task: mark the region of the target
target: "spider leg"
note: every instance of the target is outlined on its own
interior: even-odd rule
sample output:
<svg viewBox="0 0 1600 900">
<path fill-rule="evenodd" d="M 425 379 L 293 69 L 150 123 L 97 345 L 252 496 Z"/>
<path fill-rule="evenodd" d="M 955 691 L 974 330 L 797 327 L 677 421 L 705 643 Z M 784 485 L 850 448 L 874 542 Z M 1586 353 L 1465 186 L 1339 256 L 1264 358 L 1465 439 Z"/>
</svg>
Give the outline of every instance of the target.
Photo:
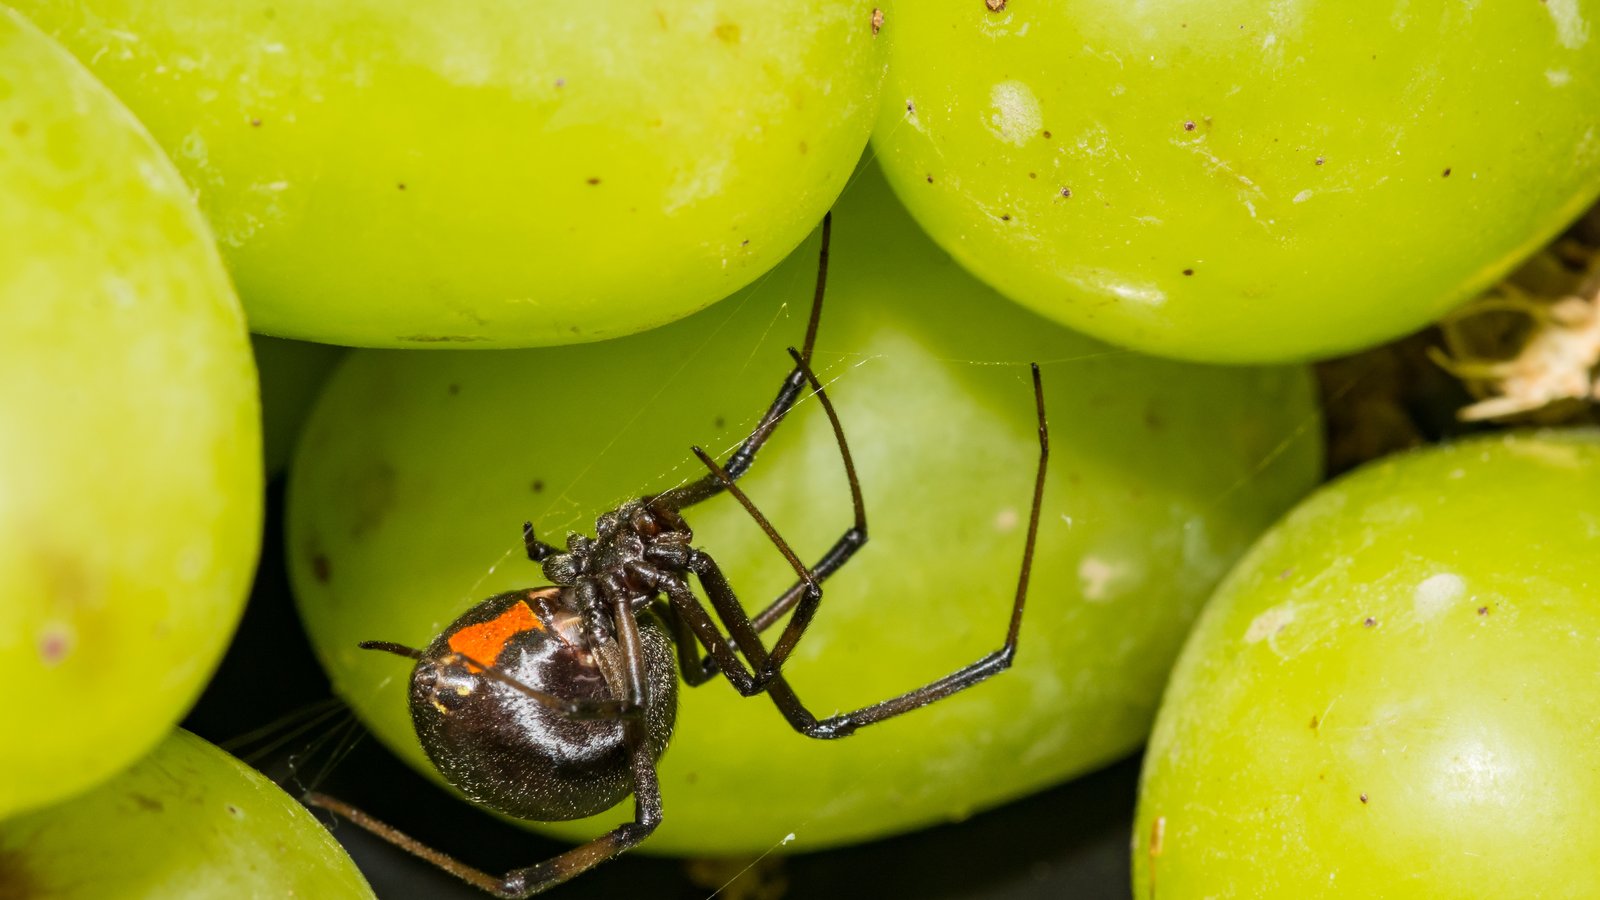
<svg viewBox="0 0 1600 900">
<path fill-rule="evenodd" d="M 1026 542 L 1005 642 L 1000 648 L 934 682 L 889 699 L 849 712 L 819 720 L 807 709 L 780 672 L 770 666 L 771 658 L 719 567 L 709 555 L 689 548 L 684 566 L 698 576 L 718 615 L 756 672 L 747 671 L 728 648 L 707 637 L 702 626 L 695 629 L 730 682 L 745 696 L 765 690 L 793 728 L 808 736 L 825 739 L 843 737 L 862 727 L 929 705 L 979 683 L 1010 667 L 1015 655 L 1025 603 L 1041 509 L 1048 456 L 1048 433 L 1039 368 L 1032 366 L 1040 448 Z M 737 486 L 727 479 L 726 487 L 762 526 L 782 554 L 796 570 L 808 594 L 820 596 L 820 587 L 776 532 Z M 682 616 L 708 618 L 698 600 L 681 585 L 667 587 L 669 597 Z M 721 471 L 708 456 L 698 454 L 715 472 Z M 770 681 L 763 682 L 755 673 L 765 676 L 771 670 Z M 810 596 L 801 601 L 815 603 L 820 597 Z"/>
<path fill-rule="evenodd" d="M 680 664 L 685 667 L 685 680 L 696 686 L 718 673 L 723 674 L 742 696 L 752 696 L 762 692 L 763 686 L 757 681 L 755 673 L 740 659 L 734 642 L 744 638 L 740 646 L 754 648 L 746 654 L 755 666 L 763 665 L 768 657 L 757 636 L 749 627 L 748 617 L 743 617 L 743 635 L 737 619 L 727 620 L 734 635 L 732 640 L 722 634 L 713 618 L 683 578 L 669 574 L 661 583 L 661 588 L 667 595 L 682 634 L 697 642 L 708 651 L 715 664 L 710 677 L 704 674 L 693 654 L 680 653 Z M 713 599 L 714 604 L 726 602 L 732 591 L 726 591 Z M 712 596 L 712 590 L 708 585 L 707 595 Z M 732 597 L 732 604 L 737 606 L 737 599 Z"/>
<path fill-rule="evenodd" d="M 538 540 L 535 536 L 534 529 L 532 522 L 523 522 L 523 537 L 527 555 L 530 561 L 541 562 L 546 558 L 561 551 L 556 547 Z"/>
<path fill-rule="evenodd" d="M 699 634 L 670 602 L 665 603 L 658 601 L 653 606 L 654 611 L 671 629 L 678 656 L 680 674 L 685 684 L 690 687 L 697 687 L 715 678 L 720 671 L 714 657 L 700 657 L 701 638 Z"/>
<path fill-rule="evenodd" d="M 789 352 L 808 381 L 829 419 L 846 473 L 853 506 L 853 523 L 808 571 L 812 581 L 819 583 L 841 567 L 866 543 L 868 537 L 865 507 L 853 459 L 838 416 L 824 388 L 800 353 L 789 347 Z M 776 600 L 751 619 L 756 632 L 764 631 L 791 609 L 798 608 L 774 646 L 769 662 L 758 675 L 759 682 L 766 683 L 787 659 L 813 617 L 820 601 L 820 592 L 809 592 L 806 579 L 799 579 Z M 690 681 L 691 687 L 715 676 L 717 666 L 714 659 L 708 656 L 700 660 L 699 667 L 704 676 L 697 681 Z"/>
<path fill-rule="evenodd" d="M 635 804 L 635 818 L 590 841 L 533 866 L 516 869 L 498 877 L 466 864 L 423 843 L 344 802 L 320 793 L 306 794 L 306 803 L 331 811 L 367 831 L 489 893 L 512 900 L 530 897 L 567 881 L 639 844 L 654 831 L 662 819 L 662 805 L 657 774 L 644 721 L 634 718 L 625 723 L 625 738 L 629 752 Z M 626 671 L 625 705 L 642 708 L 644 702 L 643 651 L 635 617 L 623 602 L 612 610 Z"/>
<path fill-rule="evenodd" d="M 808 379 L 804 365 L 798 365 L 784 380 L 776 397 L 750 434 L 730 456 L 726 468 L 729 478 L 737 480 L 750 468 L 756 455 L 799 397 Z M 801 358 L 809 363 L 820 318 L 825 291 L 831 235 L 831 210 L 823 219 L 816 286 Z M 717 495 L 725 490 L 723 480 L 713 475 L 707 475 L 696 481 L 661 493 L 652 499 L 675 510 L 681 510 Z"/>
<path fill-rule="evenodd" d="M 737 636 L 731 639 L 723 635 L 712 615 L 708 612 L 680 573 L 704 568 L 705 554 L 693 548 L 680 546 L 658 547 L 654 557 L 663 567 L 640 562 L 629 566 L 629 573 L 668 597 L 664 617 L 672 629 L 678 647 L 679 663 L 684 680 L 691 686 L 697 686 L 723 672 L 745 697 L 761 691 L 754 674 L 739 658 L 735 642 L 740 634 L 757 648 L 762 662 L 768 659 L 758 637 L 748 628 L 748 617 L 743 617 L 744 630 L 739 632 L 738 620 L 729 618 L 734 608 L 742 618 L 744 612 L 722 579 L 723 594 L 715 595 L 708 591 L 721 616 L 732 624 Z M 703 666 L 695 648 L 699 644 L 711 653 L 712 665 L 709 671 Z M 709 577 L 720 577 L 719 570 Z M 655 605 L 659 610 L 663 605 L 658 601 Z"/>
</svg>

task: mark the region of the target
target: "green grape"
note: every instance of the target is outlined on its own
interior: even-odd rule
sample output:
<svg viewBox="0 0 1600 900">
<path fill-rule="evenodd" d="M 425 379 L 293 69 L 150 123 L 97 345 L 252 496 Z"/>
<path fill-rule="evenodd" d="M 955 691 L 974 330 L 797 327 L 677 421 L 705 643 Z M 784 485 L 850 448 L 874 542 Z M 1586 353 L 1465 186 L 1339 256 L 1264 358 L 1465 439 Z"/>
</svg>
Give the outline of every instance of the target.
<svg viewBox="0 0 1600 900">
<path fill-rule="evenodd" d="M 135 765 L 88 793 L 65 802 L 0 822 L 0 896 L 68 900 L 111 897 L 174 900 L 214 898 L 372 898 L 370 887 L 333 837 L 306 809 L 257 772 L 196 736 L 178 729 Z"/>
<path fill-rule="evenodd" d="M 277 0 L 239 5 L 197 0 L 18 0 L 18 5 L 89 64 L 145 122 L 198 192 L 257 332 L 367 346 L 529 346 L 592 341 L 648 329 L 707 306 L 768 271 L 807 235 L 841 189 L 870 133 L 890 34 L 873 34 L 873 0 L 719 0 L 715 3 L 647 4 L 626 0 L 483 4 L 420 0 Z"/>
<path fill-rule="evenodd" d="M 17 688 L 0 745 L 0 817 L 82 791 L 143 755 L 173 727 L 209 677 L 240 614 L 258 549 L 261 508 L 261 462 L 256 389 L 243 318 L 205 226 L 180 178 L 134 119 L 78 63 L 15 14 L 0 7 L 0 668 Z"/>
<path fill-rule="evenodd" d="M 681 692 L 678 732 L 661 765 L 666 820 L 647 848 L 717 855 L 836 845 L 961 816 L 1090 770 L 1133 750 L 1146 735 L 1168 667 L 1209 588 L 1261 530 L 1316 481 L 1320 458 L 1312 387 L 1302 367 L 1223 369 L 1161 361 L 1107 348 L 1001 301 L 923 237 L 869 168 L 836 207 L 828 297 L 814 357 L 850 439 L 868 511 L 871 542 L 828 583 L 819 614 L 785 669 L 796 691 L 820 714 L 862 706 L 935 679 L 998 647 L 1004 639 L 1022 551 L 1038 448 L 1028 360 L 1041 362 L 1054 441 L 1032 585 L 1015 668 L 955 698 L 833 742 L 810 740 L 792 731 L 765 697 L 742 699 L 722 680 Z M 783 347 L 802 343 L 817 261 L 813 241 L 752 288 L 682 323 L 615 342 L 505 353 L 354 352 L 330 383 L 307 425 L 288 485 L 288 555 L 300 612 L 336 688 L 390 748 L 429 773 L 406 712 L 406 662 L 355 646 L 372 638 L 423 645 L 466 608 L 495 592 L 544 581 L 522 552 L 521 522 L 556 543 L 624 500 L 704 474 L 689 445 L 726 455 L 754 425 L 792 365 Z M 849 495 L 833 434 L 818 403 L 797 405 L 741 484 L 802 558 L 816 559 L 851 522 Z M 795 576 L 740 505 L 724 496 L 687 511 L 697 542 L 718 560 L 748 607 L 766 604 Z M 590 820 L 547 828 L 569 838 L 591 837 L 629 815 L 627 805 Z"/>
<path fill-rule="evenodd" d="M 276 476 L 287 465 L 304 422 L 324 383 L 346 352 L 346 347 L 252 335 L 251 341 L 260 379 L 265 470 L 268 477 Z"/>
<path fill-rule="evenodd" d="M 1502 434 L 1378 461 L 1320 490 L 1259 541 L 1210 601 L 1175 670 L 1147 753 L 1135 837 L 1136 897 L 1509 897 L 1594 898 L 1600 832 L 1591 813 L 1600 800 L 1595 748 L 1600 742 L 1600 697 L 1594 690 L 1600 623 L 1594 564 L 1600 553 L 1600 431 Z"/>
<path fill-rule="evenodd" d="M 1502 276 L 1600 194 L 1600 49 L 1592 33 L 1600 19 L 1598 0 L 1514 3 L 1403 2 L 1271 3 L 1243 0 L 1016 2 L 994 12 L 975 0 L 924 0 L 901 9 L 873 145 L 897 193 L 932 236 L 964 266 L 1009 297 L 1053 319 L 1121 345 L 1169 356 L 1219 363 L 1316 359 L 1374 345 L 1419 328 Z"/>
</svg>

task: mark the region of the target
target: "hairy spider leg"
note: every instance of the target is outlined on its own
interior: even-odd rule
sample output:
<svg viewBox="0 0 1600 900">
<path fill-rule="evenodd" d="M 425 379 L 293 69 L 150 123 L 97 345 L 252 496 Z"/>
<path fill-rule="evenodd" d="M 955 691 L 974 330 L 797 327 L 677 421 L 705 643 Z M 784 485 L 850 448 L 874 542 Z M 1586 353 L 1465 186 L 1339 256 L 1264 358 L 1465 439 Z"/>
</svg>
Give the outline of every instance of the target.
<svg viewBox="0 0 1600 900">
<path fill-rule="evenodd" d="M 682 548 L 681 566 L 697 575 L 713 608 L 729 634 L 724 638 L 705 608 L 683 579 L 672 575 L 662 583 L 674 610 L 712 656 L 723 674 L 744 697 L 765 691 L 792 727 L 806 736 L 825 739 L 843 737 L 862 727 L 920 708 L 978 684 L 1009 667 L 1014 659 L 1032 566 L 1049 454 L 1048 430 L 1039 365 L 1031 365 L 1040 448 L 1027 535 L 1005 642 L 1002 647 L 938 680 L 895 697 L 849 712 L 819 720 L 808 710 L 776 668 L 747 613 L 712 557 L 692 548 Z M 725 488 L 735 496 L 795 570 L 803 586 L 804 603 L 815 604 L 820 598 L 821 586 L 758 509 L 718 464 L 698 447 L 693 450 L 710 470 L 723 479 Z M 739 660 L 736 650 L 750 662 L 749 669 Z M 770 678 L 764 683 L 760 676 L 770 672 Z"/>
<path fill-rule="evenodd" d="M 737 480 L 751 467 L 758 452 L 798 399 L 808 379 L 801 366 L 797 366 L 784 380 L 776 397 L 750 434 L 730 456 L 725 468 L 728 479 Z M 831 230 L 831 210 L 823 219 L 817 278 L 805 339 L 800 356 L 809 365 L 819 324 L 826 286 Z M 667 490 L 653 498 L 674 510 L 681 510 L 722 493 L 725 489 L 725 481 L 712 473 L 688 484 Z"/>
<path fill-rule="evenodd" d="M 854 462 L 837 413 L 824 388 L 800 353 L 791 347 L 788 351 L 809 384 L 828 417 L 844 468 L 852 500 L 853 523 L 806 573 L 751 620 L 757 632 L 764 631 L 791 609 L 795 611 L 771 652 L 767 664 L 756 673 L 757 681 L 764 685 L 781 668 L 814 616 L 820 602 L 820 589 L 811 591 L 811 585 L 822 581 L 840 568 L 867 542 L 867 527 L 865 506 Z M 697 639 L 680 644 L 680 665 L 686 685 L 696 686 L 716 677 L 721 667 L 711 655 L 699 657 L 695 650 Z M 683 622 L 677 633 L 680 641 L 691 633 Z"/>
<path fill-rule="evenodd" d="M 524 521 L 523 526 L 523 538 L 528 560 L 538 563 L 546 558 L 557 553 L 561 552 L 559 548 L 536 539 L 534 527 L 531 521 Z"/>
<path fill-rule="evenodd" d="M 808 382 L 820 392 L 816 378 L 805 368 L 811 359 L 825 296 L 831 239 L 831 214 L 830 210 L 823 218 L 816 282 L 803 348 L 798 355 L 790 348 L 790 356 L 796 356 L 796 366 L 784 380 L 777 395 L 752 431 L 733 452 L 724 468 L 729 478 L 738 479 L 753 465 L 756 455 L 801 396 L 802 390 Z M 843 564 L 866 540 L 865 517 L 858 486 L 854 481 L 852 464 L 846 454 L 846 465 L 853 475 L 851 483 L 855 510 L 855 523 L 822 558 L 817 568 L 826 567 L 822 578 Z M 650 499 L 676 512 L 680 511 L 724 492 L 723 481 L 711 473 L 694 482 L 662 492 Z M 524 542 L 528 558 L 539 563 L 561 549 L 537 539 L 531 521 L 523 524 Z M 766 629 L 799 599 L 801 585 L 797 583 L 759 617 Z M 710 659 L 705 659 L 698 668 L 702 671 L 690 684 L 697 684 L 715 676 Z M 690 669 L 685 668 L 685 677 L 689 678 Z"/>
<path fill-rule="evenodd" d="M 820 582 L 839 569 L 868 541 L 865 507 L 853 461 L 837 415 L 810 363 L 826 290 L 831 233 L 831 211 L 824 217 L 813 301 L 802 351 L 787 349 L 796 364 L 781 386 L 778 394 L 753 431 L 730 456 L 721 477 L 714 471 L 690 484 L 661 493 L 655 499 L 676 512 L 724 492 L 727 485 L 750 469 L 756 456 L 808 385 L 823 407 L 833 429 L 848 481 L 853 511 L 853 522 L 809 570 L 810 578 Z M 769 662 L 757 675 L 763 685 L 788 657 L 818 607 L 819 594 L 814 600 L 805 580 L 799 579 L 753 618 L 757 632 L 767 630 L 793 608 L 799 607 L 775 645 Z M 697 686 L 715 678 L 720 667 L 710 655 L 701 657 L 691 666 L 685 653 L 680 667 L 687 685 Z M 529 558 L 540 561 L 544 555 L 535 556 L 531 525 L 525 525 L 525 540 L 529 542 Z M 677 628 L 680 639 L 689 632 L 681 622 Z M 556 551 L 543 544 L 541 554 Z"/>
</svg>

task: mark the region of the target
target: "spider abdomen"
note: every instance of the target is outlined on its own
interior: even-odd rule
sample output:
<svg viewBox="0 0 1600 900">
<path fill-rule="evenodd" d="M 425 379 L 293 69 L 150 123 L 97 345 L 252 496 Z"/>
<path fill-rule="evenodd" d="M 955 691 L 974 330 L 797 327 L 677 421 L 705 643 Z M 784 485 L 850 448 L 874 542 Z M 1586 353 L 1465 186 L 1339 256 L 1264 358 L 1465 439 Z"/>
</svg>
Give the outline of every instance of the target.
<svg viewBox="0 0 1600 900">
<path fill-rule="evenodd" d="M 616 718 L 573 718 L 501 679 L 488 677 L 481 667 L 491 665 L 505 678 L 566 701 L 607 701 L 624 697 L 622 660 L 614 642 L 585 640 L 581 617 L 563 602 L 560 587 L 502 593 L 484 601 L 451 624 L 429 647 L 413 672 L 409 707 L 424 750 L 449 783 L 480 804 L 518 818 L 555 821 L 585 817 L 615 806 L 631 792 L 632 781 L 624 720 Z M 656 617 L 647 611 L 638 616 L 647 691 L 643 722 L 652 754 L 658 760 L 669 740 L 675 716 L 677 678 L 671 639 Z"/>
</svg>

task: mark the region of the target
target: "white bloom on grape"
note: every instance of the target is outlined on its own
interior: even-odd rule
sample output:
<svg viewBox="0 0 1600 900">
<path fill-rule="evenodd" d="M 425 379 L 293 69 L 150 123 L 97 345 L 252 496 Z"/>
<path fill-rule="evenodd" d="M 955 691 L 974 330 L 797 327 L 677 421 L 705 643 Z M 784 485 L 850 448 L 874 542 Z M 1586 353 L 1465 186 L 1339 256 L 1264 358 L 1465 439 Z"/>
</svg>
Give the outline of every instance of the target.
<svg viewBox="0 0 1600 900">
<path fill-rule="evenodd" d="M 1558 41 L 1567 49 L 1576 49 L 1581 47 L 1587 42 L 1589 29 L 1588 24 L 1582 17 L 1577 0 L 1545 0 L 1544 4 L 1556 27 Z"/>
<path fill-rule="evenodd" d="M 1461 599 L 1466 593 L 1466 582 L 1461 576 L 1453 573 L 1440 573 L 1429 577 L 1417 585 L 1414 592 L 1414 608 L 1420 619 L 1427 620 L 1434 618 L 1451 604 Z"/>
<path fill-rule="evenodd" d="M 1039 101 L 1027 85 L 1019 81 L 1012 80 L 998 83 L 992 88 L 990 97 L 993 111 L 989 119 L 989 130 L 1000 139 L 1016 146 L 1021 146 L 1041 132 L 1043 118 Z"/>
</svg>

